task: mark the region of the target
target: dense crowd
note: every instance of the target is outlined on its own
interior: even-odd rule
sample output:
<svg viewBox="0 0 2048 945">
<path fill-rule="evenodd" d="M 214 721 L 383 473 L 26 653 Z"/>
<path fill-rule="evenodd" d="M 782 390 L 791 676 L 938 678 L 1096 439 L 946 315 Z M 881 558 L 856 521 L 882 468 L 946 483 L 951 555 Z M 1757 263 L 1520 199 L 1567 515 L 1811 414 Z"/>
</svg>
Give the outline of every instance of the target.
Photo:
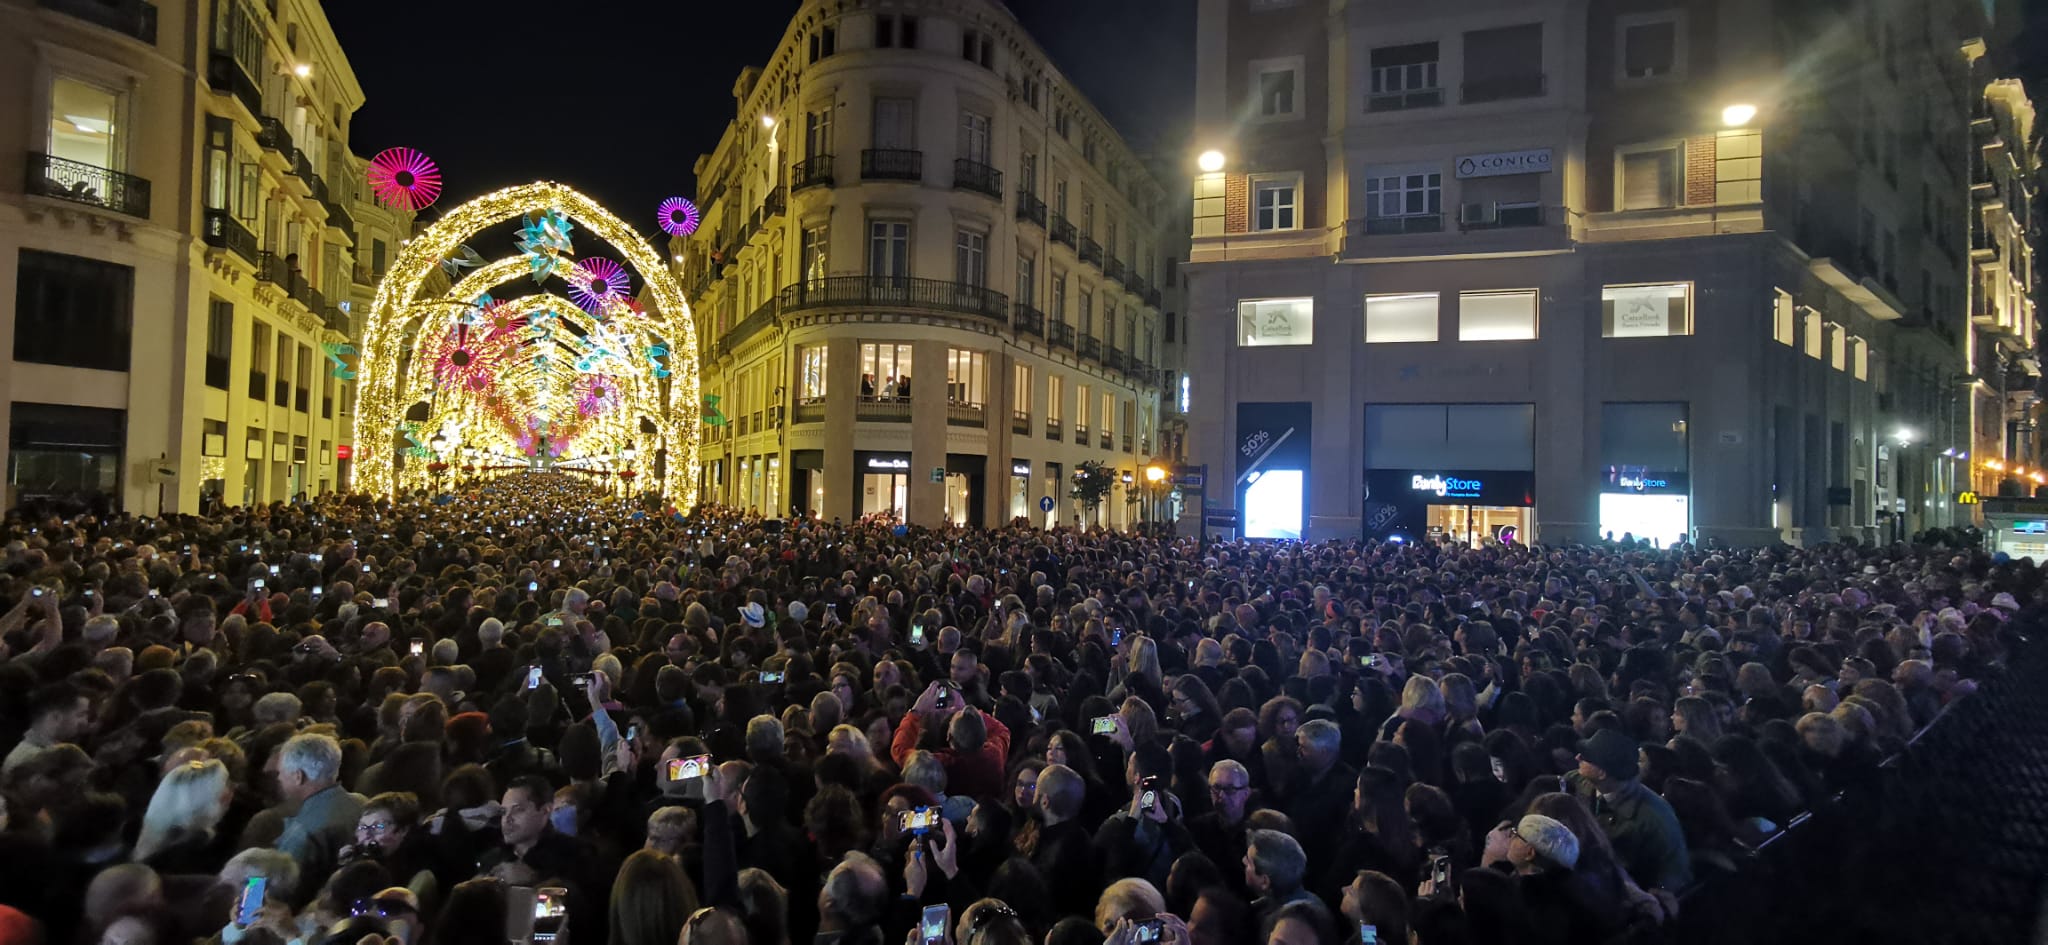
<svg viewBox="0 0 2048 945">
<path fill-rule="evenodd" d="M 2044 589 L 2033 565 L 1931 544 L 1763 549 L 1236 543 L 1059 530 L 929 531 L 883 522 L 774 521 L 611 498 L 567 477 L 525 474 L 439 498 L 336 497 L 196 518 L 7 517 L 0 583 L 0 945 L 362 945 L 925 943 L 996 945 L 1589 943 L 1674 918 L 1685 889 L 1744 864 L 1800 811 L 1874 777 L 1880 760 L 2001 664 Z"/>
</svg>

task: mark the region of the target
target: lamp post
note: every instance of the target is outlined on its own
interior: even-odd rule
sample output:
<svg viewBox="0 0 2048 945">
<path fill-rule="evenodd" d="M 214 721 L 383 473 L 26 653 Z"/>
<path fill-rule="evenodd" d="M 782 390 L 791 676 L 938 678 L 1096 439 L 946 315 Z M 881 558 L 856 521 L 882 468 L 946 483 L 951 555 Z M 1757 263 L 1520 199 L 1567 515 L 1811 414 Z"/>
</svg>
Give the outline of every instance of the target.
<svg viewBox="0 0 2048 945">
<path fill-rule="evenodd" d="M 620 454 L 625 464 L 625 468 L 620 477 L 622 497 L 631 498 L 630 486 L 637 474 L 633 468 L 633 465 L 637 455 L 637 451 L 631 440 L 627 441 Z"/>
<path fill-rule="evenodd" d="M 1147 525 L 1153 524 L 1157 511 L 1154 507 L 1158 499 L 1161 490 L 1168 477 L 1168 471 L 1156 461 L 1147 465 L 1143 471 L 1146 484 L 1146 500 L 1145 521 Z"/>
<path fill-rule="evenodd" d="M 433 456 L 433 461 L 430 465 L 435 467 L 434 474 L 435 490 L 439 490 L 440 484 L 446 465 L 444 454 L 447 444 L 447 437 L 442 432 L 436 432 L 430 439 L 429 443 Z"/>
</svg>

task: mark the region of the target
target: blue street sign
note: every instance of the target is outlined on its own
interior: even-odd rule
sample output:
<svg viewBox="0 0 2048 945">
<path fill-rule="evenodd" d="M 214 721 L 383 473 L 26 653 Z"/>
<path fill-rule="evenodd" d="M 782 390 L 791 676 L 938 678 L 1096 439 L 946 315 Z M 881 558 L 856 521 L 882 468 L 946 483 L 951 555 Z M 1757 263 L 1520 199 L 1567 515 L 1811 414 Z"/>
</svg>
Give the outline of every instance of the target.
<svg viewBox="0 0 2048 945">
<path fill-rule="evenodd" d="M 1056 504 L 1054 498 L 1048 495 L 1043 497 L 1039 500 L 1039 507 L 1041 511 L 1047 513 L 1052 512 Z"/>
</svg>

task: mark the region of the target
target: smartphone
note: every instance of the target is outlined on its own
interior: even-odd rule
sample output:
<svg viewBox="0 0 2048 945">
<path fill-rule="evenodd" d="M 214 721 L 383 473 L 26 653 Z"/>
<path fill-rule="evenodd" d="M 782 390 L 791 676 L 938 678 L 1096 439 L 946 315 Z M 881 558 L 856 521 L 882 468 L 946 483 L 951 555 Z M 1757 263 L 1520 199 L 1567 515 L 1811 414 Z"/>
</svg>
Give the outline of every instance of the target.
<svg viewBox="0 0 2048 945">
<path fill-rule="evenodd" d="M 939 827 L 940 809 L 932 806 L 920 806 L 900 813 L 900 828 L 903 832 L 915 835 L 922 835 Z"/>
<path fill-rule="evenodd" d="M 371 570 L 371 566 L 368 564 L 363 564 L 361 568 L 362 573 L 369 573 Z"/>
<path fill-rule="evenodd" d="M 311 596 L 317 599 L 324 594 L 324 586 L 315 585 L 311 590 Z"/>
<path fill-rule="evenodd" d="M 418 656 L 423 655 L 425 651 L 425 642 L 417 639 L 410 642 L 410 651 L 411 655 Z"/>
<path fill-rule="evenodd" d="M 541 681 L 543 676 L 541 667 L 536 666 L 529 669 L 526 682 L 526 689 L 531 690 L 536 689 Z"/>
<path fill-rule="evenodd" d="M 762 671 L 760 674 L 760 682 L 764 685 L 778 685 L 783 683 L 785 679 L 786 673 L 781 671 Z"/>
<path fill-rule="evenodd" d="M 1091 734 L 1105 735 L 1114 733 L 1118 728 L 1118 719 L 1114 714 L 1093 718 L 1091 725 Z"/>
<path fill-rule="evenodd" d="M 624 737 L 630 742 L 637 742 L 639 739 L 640 729 L 640 725 L 636 723 L 629 726 Z"/>
<path fill-rule="evenodd" d="M 380 598 L 374 599 L 372 603 L 374 608 L 379 609 L 390 609 L 392 601 L 388 598 Z"/>
<path fill-rule="evenodd" d="M 1150 945 L 1164 941 L 1164 926 L 1163 921 L 1157 918 L 1138 919 L 1133 928 L 1132 942 L 1138 945 Z"/>
<path fill-rule="evenodd" d="M 1111 628 L 1110 641 L 1113 647 L 1120 646 L 1124 636 L 1124 629 L 1120 626 Z"/>
<path fill-rule="evenodd" d="M 1359 658 L 1360 662 L 1363 667 L 1370 669 L 1375 669 L 1379 667 L 1381 662 L 1381 657 L 1376 654 L 1367 654 Z"/>
<path fill-rule="evenodd" d="M 943 945 L 947 940 L 948 931 L 951 925 L 950 906 L 945 903 L 926 907 L 923 911 L 919 929 L 920 942 L 924 945 Z"/>
<path fill-rule="evenodd" d="M 922 622 L 913 622 L 910 632 L 910 641 L 912 645 L 920 647 L 924 645 L 925 641 L 925 633 Z"/>
<path fill-rule="evenodd" d="M 1499 757 L 1493 757 L 1491 760 L 1492 773 L 1495 779 L 1504 783 L 1508 780 L 1507 779 L 1504 763 Z"/>
<path fill-rule="evenodd" d="M 539 887 L 535 892 L 533 913 L 534 923 L 532 941 L 536 943 L 551 943 L 567 924 L 568 916 L 567 888 L 562 887 Z"/>
<path fill-rule="evenodd" d="M 45 596 L 45 589 L 41 587 L 35 587 L 31 589 L 31 597 L 41 597 Z"/>
<path fill-rule="evenodd" d="M 311 561 L 317 564 L 324 561 L 324 554 L 315 553 L 309 556 Z"/>
<path fill-rule="evenodd" d="M 695 755 L 675 758 L 668 762 L 667 775 L 669 781 L 683 781 L 703 778 L 710 767 L 710 755 Z"/>
<path fill-rule="evenodd" d="M 152 599 L 156 599 L 160 597 L 160 592 L 156 589 L 153 588 L 148 591 L 148 597 Z M 318 592 L 316 588 L 316 596 Z"/>
<path fill-rule="evenodd" d="M 561 567 L 561 559 L 554 559 L 552 566 L 557 569 Z"/>
<path fill-rule="evenodd" d="M 1451 859 L 1448 855 L 1440 854 L 1432 859 L 1432 878 L 1435 888 L 1440 891 L 1449 891 L 1452 872 Z"/>
<path fill-rule="evenodd" d="M 564 625 L 564 620 L 560 617 L 550 617 L 546 624 L 551 627 L 559 627 Z"/>
<path fill-rule="evenodd" d="M 267 887 L 267 876 L 252 876 L 247 878 L 235 911 L 235 924 L 239 927 L 248 927 L 257 919 L 265 900 Z"/>
<path fill-rule="evenodd" d="M 96 591 L 92 589 L 88 588 L 82 591 L 82 597 L 89 598 L 96 596 Z"/>
<path fill-rule="evenodd" d="M 537 592 L 538 588 L 538 582 L 529 582 L 529 593 Z"/>
<path fill-rule="evenodd" d="M 1378 939 L 1376 926 L 1369 924 L 1361 923 L 1359 927 L 1360 935 L 1360 945 L 1377 945 Z"/>
<path fill-rule="evenodd" d="M 280 566 L 273 564 L 269 566 L 269 571 L 271 575 L 276 576 L 280 574 Z"/>
<path fill-rule="evenodd" d="M 257 589 L 263 589 L 267 587 L 267 581 L 262 578 L 257 578 L 252 581 L 252 588 Z"/>
</svg>

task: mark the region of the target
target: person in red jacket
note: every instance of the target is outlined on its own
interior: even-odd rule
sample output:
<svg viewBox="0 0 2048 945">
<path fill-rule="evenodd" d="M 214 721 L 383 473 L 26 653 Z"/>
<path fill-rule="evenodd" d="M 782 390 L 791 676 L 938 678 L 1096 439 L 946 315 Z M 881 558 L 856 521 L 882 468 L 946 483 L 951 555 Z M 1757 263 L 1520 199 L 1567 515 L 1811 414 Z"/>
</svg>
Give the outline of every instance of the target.
<svg viewBox="0 0 2048 945">
<path fill-rule="evenodd" d="M 945 722 L 948 747 L 933 752 L 947 771 L 947 794 L 974 797 L 1002 794 L 1006 783 L 1005 764 L 1010 743 L 1010 732 L 999 720 L 967 705 L 962 693 L 945 680 L 930 684 L 905 716 L 893 735 L 891 757 L 899 766 L 917 748 L 927 726 Z"/>
</svg>

